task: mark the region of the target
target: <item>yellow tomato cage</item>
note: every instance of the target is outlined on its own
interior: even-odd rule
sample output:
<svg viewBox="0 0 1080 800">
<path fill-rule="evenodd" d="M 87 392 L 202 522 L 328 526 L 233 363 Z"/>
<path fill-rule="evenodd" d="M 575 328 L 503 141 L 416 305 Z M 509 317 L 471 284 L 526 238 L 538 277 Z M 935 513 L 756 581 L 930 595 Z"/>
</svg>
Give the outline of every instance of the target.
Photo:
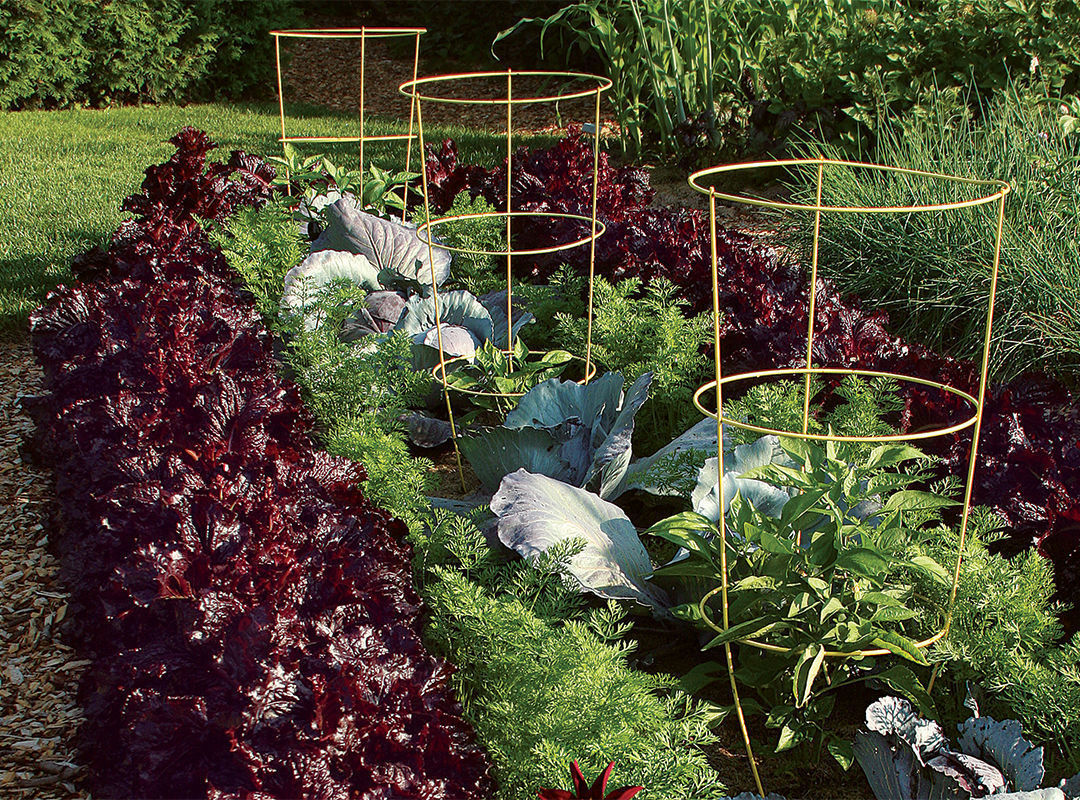
<svg viewBox="0 0 1080 800">
<path fill-rule="evenodd" d="M 367 40 L 372 39 L 401 38 L 414 37 L 415 43 L 412 76 L 416 79 L 418 68 L 420 37 L 426 32 L 426 28 L 413 28 L 361 27 L 355 28 L 300 29 L 270 31 L 270 35 L 274 36 L 281 133 L 280 141 L 284 147 L 286 143 L 321 144 L 340 144 L 357 143 L 359 148 L 359 168 L 363 172 L 365 161 L 365 142 L 380 142 L 404 141 L 406 150 L 405 171 L 409 171 L 411 164 L 412 143 L 416 137 L 414 133 L 415 103 L 410 106 L 408 132 L 403 134 L 365 135 L 365 105 Z M 282 38 L 293 39 L 360 39 L 359 135 L 346 137 L 312 136 L 291 136 L 287 134 L 281 58 L 281 42 Z M 406 211 L 402 209 L 402 222 L 406 217 Z"/>
<path fill-rule="evenodd" d="M 945 174 L 868 163 L 820 158 L 806 158 L 724 165 L 696 171 L 687 179 L 692 189 L 709 197 L 709 207 L 715 361 L 715 380 L 702 385 L 692 397 L 697 408 L 717 421 L 719 482 L 722 478 L 724 459 L 722 429 L 723 424 L 751 431 L 806 440 L 867 443 L 920 440 L 947 435 L 972 428 L 972 438 L 964 492 L 959 542 L 944 624 L 938 632 L 915 645 L 924 649 L 947 635 L 952 620 L 969 517 L 988 372 L 993 315 L 1001 253 L 1005 200 L 1011 187 L 1003 181 L 964 178 Z M 823 213 L 856 214 L 902 214 L 944 212 L 993 204 L 997 204 L 994 251 L 985 323 L 981 368 L 977 396 L 943 383 L 901 374 L 860 369 L 816 367 L 813 363 L 813 349 L 821 221 Z M 814 217 L 809 284 L 808 331 L 805 367 L 756 371 L 725 376 L 722 372 L 716 214 L 717 200 L 781 211 L 813 212 Z M 962 398 L 971 405 L 972 413 L 958 423 L 916 433 L 874 436 L 852 436 L 808 433 L 811 379 L 815 375 L 883 377 L 935 388 Z M 826 169 L 835 168 L 873 171 L 970 186 L 978 196 L 954 202 L 915 204 L 904 206 L 830 206 L 821 204 Z M 803 417 L 801 431 L 785 431 L 754 425 L 724 416 L 722 404 L 723 387 L 737 382 L 800 375 L 804 377 Z M 710 180 L 718 176 L 765 168 L 812 169 L 816 174 L 815 203 L 775 201 L 718 191 Z M 721 558 L 721 585 L 702 598 L 699 607 L 707 624 L 721 634 L 729 628 L 725 508 L 723 489 L 718 485 L 720 512 L 718 527 Z M 758 792 L 764 795 L 738 694 L 730 642 L 725 643 L 726 664 L 741 732 Z M 845 658 L 889 655 L 885 649 L 851 651 L 826 651 L 826 657 Z M 719 626 L 710 618 L 705 604 L 719 592 L 723 616 Z M 738 640 L 741 644 L 776 652 L 790 652 L 791 649 L 748 638 Z M 709 391 L 715 394 L 716 412 L 709 410 L 700 398 Z"/>
<path fill-rule="evenodd" d="M 471 219 L 492 218 L 505 220 L 505 247 L 500 250 L 469 249 L 439 245 L 451 251 L 479 255 L 505 256 L 506 270 L 507 359 L 512 370 L 513 335 L 512 260 L 514 256 L 548 254 L 566 250 L 589 243 L 590 247 L 586 342 L 582 383 L 586 383 L 595 375 L 596 369 L 590 358 L 593 317 L 593 286 L 596 240 L 606 228 L 597 218 L 597 207 L 601 94 L 613 86 L 609 79 L 584 73 L 557 71 L 518 71 L 508 70 L 430 76 L 405 82 L 398 88 L 410 98 L 415 109 L 421 154 L 425 145 L 422 102 L 458 105 L 506 106 L 506 211 L 499 211 L 432 218 L 426 170 L 421 170 L 426 222 L 418 227 L 417 234 L 427 245 L 431 264 L 435 323 L 440 362 L 431 372 L 442 387 L 448 413 L 461 487 L 465 491 L 465 481 L 454 416 L 449 391 L 455 391 L 474 396 L 508 399 L 519 397 L 523 394 L 459 389 L 450 384 L 447 377 L 447 365 L 458 359 L 447 359 L 443 347 L 439 302 L 434 265 L 434 231 L 436 227 Z M 513 108 L 518 105 L 548 103 L 587 98 L 594 99 L 592 186 L 590 215 L 548 212 L 514 211 L 512 199 L 513 129 Z M 516 218 L 570 219 L 589 224 L 589 233 L 575 240 L 541 248 L 514 249 L 511 238 L 511 223 Z M 567 84 L 582 82 L 588 86 L 547 95 L 514 95 L 514 80 L 524 78 L 557 80 Z M 476 81 L 505 83 L 505 92 L 493 97 L 457 96 L 434 93 L 434 88 L 447 85 L 454 88 Z"/>
</svg>

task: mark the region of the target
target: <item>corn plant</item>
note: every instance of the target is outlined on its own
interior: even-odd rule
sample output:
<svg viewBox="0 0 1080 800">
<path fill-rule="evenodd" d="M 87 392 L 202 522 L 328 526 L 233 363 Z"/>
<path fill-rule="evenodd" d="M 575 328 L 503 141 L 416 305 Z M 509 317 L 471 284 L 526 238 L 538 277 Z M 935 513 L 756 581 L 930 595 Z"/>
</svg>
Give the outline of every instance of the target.
<svg viewBox="0 0 1080 800">
<path fill-rule="evenodd" d="M 907 3 L 896 0 L 825 0 L 813 3 L 785 0 L 581 0 L 546 18 L 526 18 L 496 36 L 496 44 L 523 26 L 540 24 L 542 53 L 548 38 L 557 36 L 561 51 L 569 56 L 574 49 L 599 60 L 614 83 L 611 98 L 626 149 L 638 155 L 645 147 L 683 154 L 696 147 L 735 151 L 774 148 L 795 131 L 811 131 L 853 147 L 870 140 L 884 111 L 920 110 L 938 89 L 953 91 L 973 80 L 981 97 L 1003 90 L 1010 74 L 1035 70 L 1060 94 L 1075 90 L 1080 74 L 1074 54 L 1080 45 L 1080 19 L 1073 0 L 1056 0 L 1035 4 L 981 0 L 960 4 L 950 0 Z"/>
</svg>

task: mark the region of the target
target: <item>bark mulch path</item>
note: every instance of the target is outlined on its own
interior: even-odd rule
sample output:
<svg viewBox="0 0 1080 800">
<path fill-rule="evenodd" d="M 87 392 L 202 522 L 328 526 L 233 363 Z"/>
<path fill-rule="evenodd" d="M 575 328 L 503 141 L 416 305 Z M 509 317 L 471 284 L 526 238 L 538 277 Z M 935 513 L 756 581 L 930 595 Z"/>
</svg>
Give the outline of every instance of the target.
<svg viewBox="0 0 1080 800">
<path fill-rule="evenodd" d="M 57 559 L 48 551 L 49 533 L 48 505 L 52 494 L 52 476 L 23 461 L 18 449 L 34 426 L 18 405 L 19 397 L 39 390 L 41 375 L 27 343 L 0 343 L 0 650 L 0 752 L 5 753 L 0 771 L 0 796 L 48 800 L 87 796 L 78 789 L 82 768 L 76 760 L 74 738 L 83 716 L 76 700 L 77 684 L 86 665 L 61 638 L 60 633 L 67 609 L 67 595 L 59 584 Z"/>
<path fill-rule="evenodd" d="M 282 38 L 282 57 L 289 56 L 282 70 L 287 119 L 290 103 L 305 103 L 358 114 L 360 98 L 360 77 L 361 47 L 359 39 L 296 39 Z M 397 89 L 404 82 L 413 78 L 412 52 L 406 56 L 396 55 L 386 40 L 370 39 L 365 43 L 364 98 L 365 115 L 408 121 L 410 100 Z M 566 123 L 592 120 L 595 113 L 595 101 L 590 97 L 582 99 L 514 105 L 512 120 L 515 135 L 544 133 L 558 135 L 565 133 Z M 486 131 L 504 132 L 506 124 L 506 106 L 499 104 L 449 104 L 424 100 L 421 105 L 425 128 L 430 125 L 462 125 Z M 423 87 L 423 93 L 444 97 L 505 98 L 506 79 L 469 79 L 471 80 Z M 513 79 L 513 97 L 549 96 L 568 89 L 564 81 L 523 76 Z M 422 40 L 417 77 L 421 78 L 437 73 L 425 64 Z M 602 102 L 601 115 L 606 128 L 614 118 L 611 109 Z M 485 66 L 461 72 L 499 71 L 501 66 Z M 303 135 L 308 132 L 295 129 L 297 124 L 294 120 L 288 131 L 290 135 Z"/>
</svg>

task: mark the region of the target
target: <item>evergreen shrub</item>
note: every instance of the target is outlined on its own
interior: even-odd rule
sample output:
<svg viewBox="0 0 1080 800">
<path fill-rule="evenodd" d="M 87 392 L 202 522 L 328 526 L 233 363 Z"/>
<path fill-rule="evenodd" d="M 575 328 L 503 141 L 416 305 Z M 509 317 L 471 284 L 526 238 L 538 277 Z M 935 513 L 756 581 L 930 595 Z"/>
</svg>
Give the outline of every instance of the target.
<svg viewBox="0 0 1080 800">
<path fill-rule="evenodd" d="M 0 108 L 10 109 L 132 102 L 238 97 L 273 85 L 273 42 L 267 31 L 292 25 L 300 18 L 294 0 L 263 0 L 257 3 L 229 0 L 6 0 L 0 6 Z"/>
</svg>

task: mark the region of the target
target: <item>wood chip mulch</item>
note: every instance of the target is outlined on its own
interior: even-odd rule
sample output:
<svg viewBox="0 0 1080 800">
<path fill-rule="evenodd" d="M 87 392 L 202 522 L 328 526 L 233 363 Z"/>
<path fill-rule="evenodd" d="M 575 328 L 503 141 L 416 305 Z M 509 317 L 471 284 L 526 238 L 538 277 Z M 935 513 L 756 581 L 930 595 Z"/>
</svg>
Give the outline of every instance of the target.
<svg viewBox="0 0 1080 800">
<path fill-rule="evenodd" d="M 291 103 L 305 103 L 358 114 L 360 93 L 360 39 L 284 39 L 281 45 L 285 65 L 282 71 L 287 120 Z M 408 121 L 410 99 L 399 92 L 398 86 L 412 78 L 413 62 L 411 53 L 406 57 L 394 55 L 386 40 L 370 39 L 365 43 L 364 98 L 365 115 Z M 567 124 L 591 120 L 595 113 L 594 98 L 515 105 L 512 114 L 514 135 L 545 133 L 558 136 L 565 133 Z M 425 126 L 453 124 L 494 132 L 506 131 L 506 105 L 468 104 L 448 104 L 425 100 L 421 109 Z M 466 81 L 425 87 L 423 93 L 446 97 L 505 98 L 506 79 L 472 79 Z M 565 82 L 529 76 L 513 79 L 513 96 L 549 96 L 565 90 Z M 425 64 L 422 39 L 418 75 L 421 78 L 438 73 Z M 602 102 L 601 110 L 603 126 L 611 127 L 614 116 L 611 109 Z M 461 71 L 500 71 L 502 66 L 490 65 Z M 295 120 L 289 127 L 289 135 L 306 135 L 308 131 L 294 130 Z"/>
<path fill-rule="evenodd" d="M 48 506 L 52 492 L 51 475 L 31 467 L 19 456 L 19 447 L 34 427 L 18 405 L 19 397 L 39 391 L 41 376 L 27 343 L 0 343 L 0 649 L 0 752 L 5 753 L 0 768 L 0 797 L 52 799 L 88 796 L 79 786 L 83 770 L 75 755 L 74 737 L 83 717 L 76 700 L 76 690 L 85 665 L 59 635 L 67 610 L 67 595 L 58 582 L 59 561 L 48 551 L 49 535 Z"/>
</svg>

